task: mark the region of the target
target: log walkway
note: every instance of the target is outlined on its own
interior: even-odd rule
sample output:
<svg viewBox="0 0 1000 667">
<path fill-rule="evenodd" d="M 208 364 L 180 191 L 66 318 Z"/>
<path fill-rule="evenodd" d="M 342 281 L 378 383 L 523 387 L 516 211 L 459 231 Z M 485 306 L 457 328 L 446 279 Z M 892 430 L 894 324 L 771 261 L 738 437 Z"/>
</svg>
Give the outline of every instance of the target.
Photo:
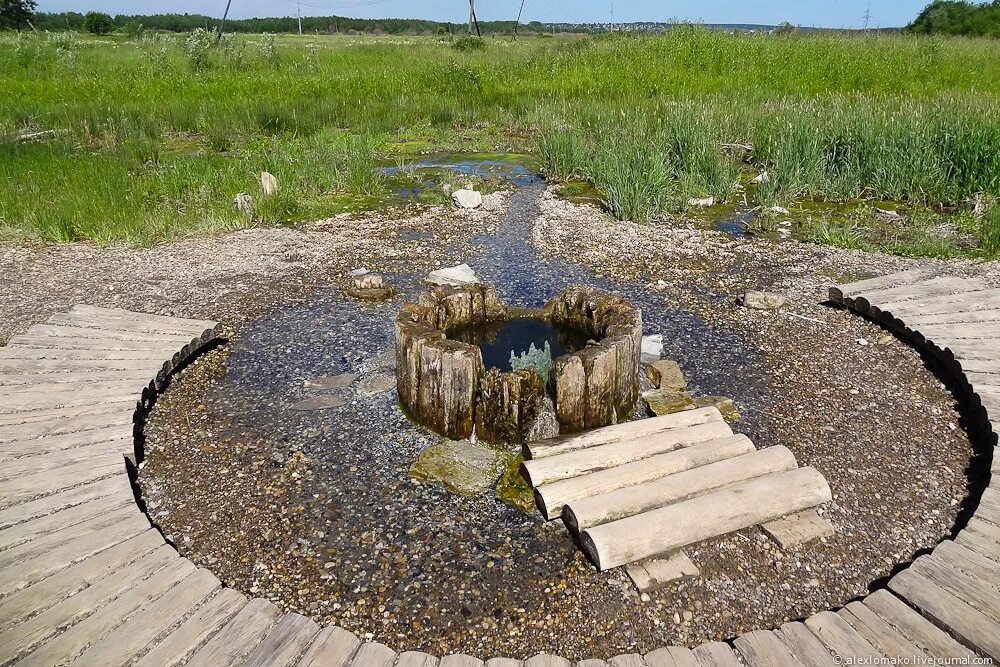
<svg viewBox="0 0 1000 667">
<path fill-rule="evenodd" d="M 135 504 L 130 476 L 145 415 L 174 372 L 219 338 L 217 323 L 79 306 L 15 337 L 0 352 L 0 665 L 248 665 L 329 667 L 571 667 L 574 662 L 543 654 L 523 660 L 400 652 L 333 626 L 323 627 L 296 613 L 283 613 L 270 601 L 248 598 L 176 553 Z M 848 657 L 904 657 L 910 659 L 1000 657 L 1000 487 L 989 487 L 966 528 L 894 576 L 887 587 L 843 607 L 771 629 L 749 632 L 728 642 L 711 642 L 692 649 L 676 647 L 575 663 L 580 667 L 819 666 L 843 664 Z M 877 321 L 941 361 L 962 388 L 984 427 L 994 427 L 986 411 L 1000 407 L 1000 296 L 980 283 L 907 272 L 832 289 L 830 299 Z M 735 436 L 727 447 L 740 447 Z"/>
</svg>

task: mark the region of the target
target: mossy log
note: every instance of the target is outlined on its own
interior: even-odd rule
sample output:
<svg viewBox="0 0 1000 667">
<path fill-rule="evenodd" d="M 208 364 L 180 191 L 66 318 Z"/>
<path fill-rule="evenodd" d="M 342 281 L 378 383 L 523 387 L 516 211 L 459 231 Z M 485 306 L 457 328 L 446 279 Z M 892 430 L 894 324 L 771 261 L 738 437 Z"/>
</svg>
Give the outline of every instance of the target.
<svg viewBox="0 0 1000 667">
<path fill-rule="evenodd" d="M 545 391 L 544 383 L 538 371 L 532 368 L 505 373 L 493 368 L 486 372 L 480 387 L 480 401 L 476 411 L 477 434 L 484 440 L 491 443 L 514 443 L 523 442 L 539 413 L 542 399 Z"/>
</svg>

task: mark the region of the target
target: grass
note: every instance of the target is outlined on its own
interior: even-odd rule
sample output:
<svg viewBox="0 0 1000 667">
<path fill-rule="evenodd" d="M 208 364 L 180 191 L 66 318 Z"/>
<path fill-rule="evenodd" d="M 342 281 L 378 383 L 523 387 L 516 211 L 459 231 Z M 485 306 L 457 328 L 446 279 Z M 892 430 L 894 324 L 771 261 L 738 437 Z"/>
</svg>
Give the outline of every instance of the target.
<svg viewBox="0 0 1000 667">
<path fill-rule="evenodd" d="M 95 40 L 69 34 L 0 36 L 0 224 L 9 236 L 46 240 L 144 244 L 253 224 L 289 224 L 342 210 L 345 201 L 381 201 L 391 189 L 373 170 L 377 158 L 412 147 L 536 150 L 552 179 L 585 179 L 602 192 L 610 212 L 623 219 L 654 220 L 684 210 L 689 197 L 712 195 L 719 201 L 743 199 L 749 178 L 766 170 L 771 180 L 748 193 L 762 205 L 783 204 L 804 198 L 829 201 L 892 200 L 914 207 L 968 207 L 976 195 L 993 202 L 1000 192 L 1000 43 L 988 40 L 882 37 L 738 35 L 684 27 L 662 36 L 495 40 L 460 46 L 430 38 L 322 37 L 236 37 L 207 50 L 197 36 L 155 36 L 135 42 L 118 37 Z M 991 256 L 1000 251 L 1000 223 L 986 221 L 967 252 Z M 852 225 L 828 225 L 812 235 L 819 243 L 853 244 Z M 880 247 L 899 252 L 941 252 L 932 242 L 878 240 Z M 47 142 L 23 143 L 16 138 L 23 129 L 64 129 L 65 133 Z M 265 169 L 279 178 L 279 196 L 264 200 L 257 179 Z M 231 200 L 242 191 L 255 200 L 255 219 L 237 214 Z"/>
</svg>

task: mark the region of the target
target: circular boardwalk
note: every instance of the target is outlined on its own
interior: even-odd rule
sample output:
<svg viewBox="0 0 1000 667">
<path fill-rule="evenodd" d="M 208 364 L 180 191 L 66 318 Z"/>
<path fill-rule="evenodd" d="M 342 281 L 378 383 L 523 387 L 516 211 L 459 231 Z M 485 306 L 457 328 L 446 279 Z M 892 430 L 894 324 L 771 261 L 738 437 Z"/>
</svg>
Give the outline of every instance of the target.
<svg viewBox="0 0 1000 667">
<path fill-rule="evenodd" d="M 322 627 L 299 614 L 283 614 L 273 603 L 223 587 L 217 578 L 176 553 L 136 504 L 132 485 L 145 415 L 174 372 L 219 339 L 217 323 L 79 306 L 15 337 L 0 352 L 0 665 L 292 665 L 386 667 L 565 667 L 571 661 L 543 654 L 523 660 L 401 653 L 337 627 Z M 987 487 L 971 519 L 959 533 L 896 574 L 884 588 L 839 610 L 819 612 L 802 622 L 749 632 L 729 642 L 713 642 L 694 648 L 666 647 L 651 652 L 580 661 L 577 666 L 649 667 L 755 665 L 816 666 L 842 664 L 853 658 L 907 658 L 911 663 L 932 658 L 1000 657 L 1000 488 Z M 988 413 L 1000 414 L 1000 291 L 980 282 L 911 271 L 832 288 L 831 300 L 885 326 L 940 363 L 971 412 L 974 428 L 996 433 Z"/>
</svg>

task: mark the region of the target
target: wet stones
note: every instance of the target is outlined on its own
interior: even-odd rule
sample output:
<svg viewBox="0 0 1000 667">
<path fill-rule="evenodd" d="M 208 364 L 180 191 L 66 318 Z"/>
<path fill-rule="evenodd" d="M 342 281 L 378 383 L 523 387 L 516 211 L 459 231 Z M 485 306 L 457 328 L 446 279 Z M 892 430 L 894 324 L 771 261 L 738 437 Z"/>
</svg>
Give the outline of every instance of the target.
<svg viewBox="0 0 1000 667">
<path fill-rule="evenodd" d="M 360 300 L 377 301 L 383 301 L 390 298 L 395 292 L 394 287 L 386 282 L 380 274 L 366 272 L 352 277 L 351 285 L 344 291 L 347 295 Z"/>
<path fill-rule="evenodd" d="M 646 376 L 654 387 L 660 389 L 667 389 L 677 391 L 683 391 L 686 387 L 686 381 L 682 372 L 676 361 L 669 359 L 664 359 L 645 366 Z"/>
<path fill-rule="evenodd" d="M 737 304 L 753 310 L 779 310 L 789 304 L 788 299 L 779 294 L 769 292 L 753 290 L 748 290 L 744 294 L 737 298 Z"/>
<path fill-rule="evenodd" d="M 481 193 L 475 190 L 467 188 L 463 188 L 452 193 L 452 197 L 453 201 L 458 208 L 467 209 L 475 209 L 481 207 L 483 203 L 483 198 Z"/>
<path fill-rule="evenodd" d="M 471 267 L 465 263 L 452 267 L 431 271 L 426 278 L 427 282 L 433 285 L 448 285 L 457 286 L 480 283 L 480 280 Z"/>
<path fill-rule="evenodd" d="M 466 496 L 478 496 L 493 488 L 504 469 L 504 454 L 496 450 L 474 444 L 467 440 L 445 440 L 422 451 L 410 470 L 410 476 L 417 480 L 439 484 L 451 492 Z"/>
</svg>

